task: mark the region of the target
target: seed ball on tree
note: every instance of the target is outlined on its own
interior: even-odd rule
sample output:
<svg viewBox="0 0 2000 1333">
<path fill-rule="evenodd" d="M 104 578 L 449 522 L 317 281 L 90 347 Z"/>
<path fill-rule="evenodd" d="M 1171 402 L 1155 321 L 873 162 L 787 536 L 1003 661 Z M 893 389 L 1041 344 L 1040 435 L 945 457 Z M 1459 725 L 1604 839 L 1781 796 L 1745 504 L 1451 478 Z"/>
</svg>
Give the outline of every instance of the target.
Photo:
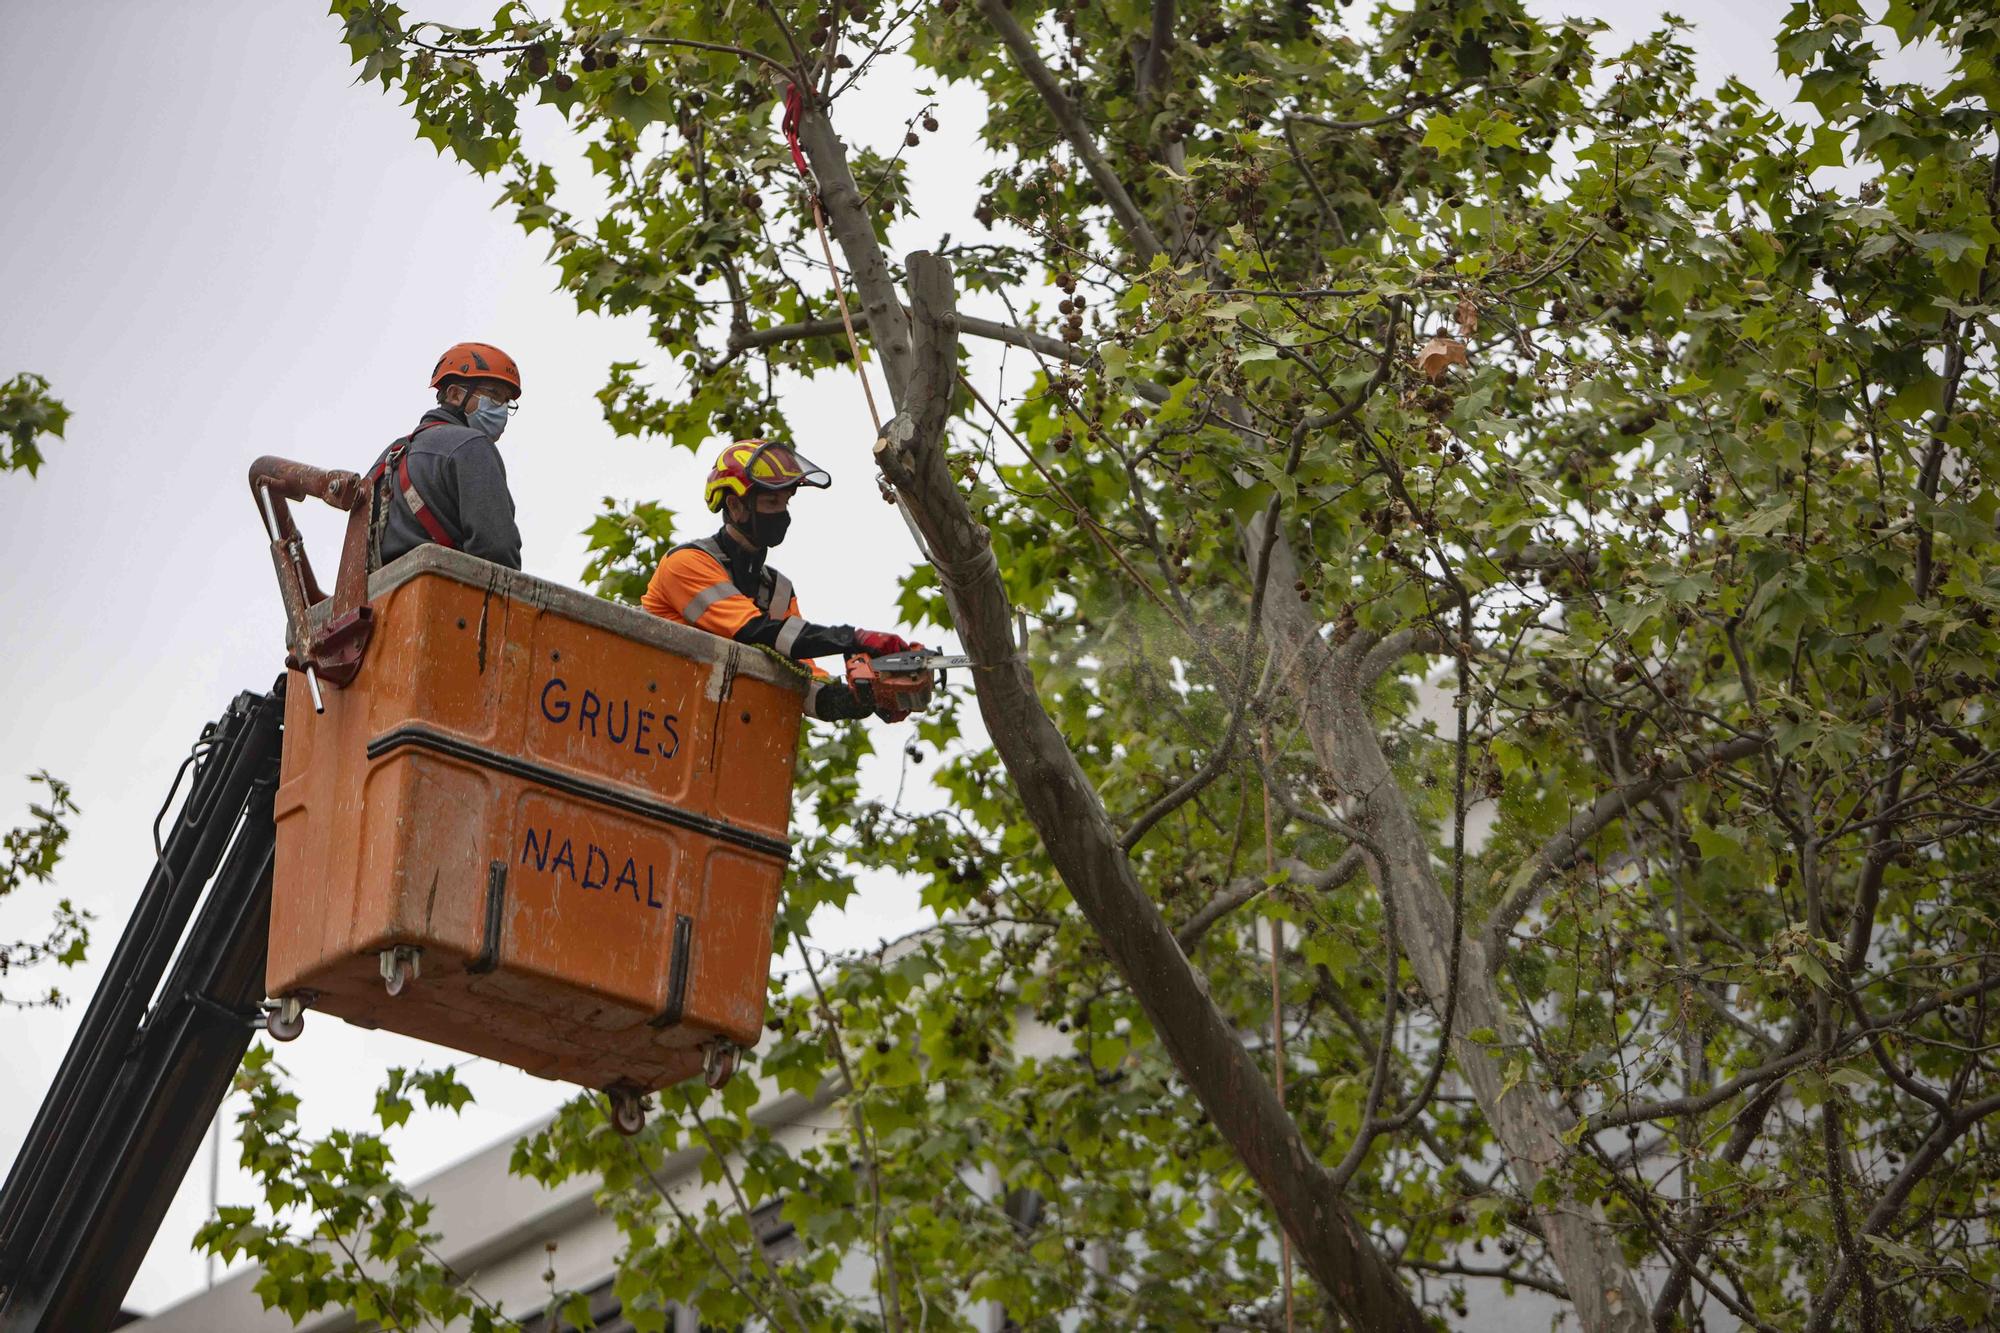
<svg viewBox="0 0 2000 1333">
<path fill-rule="evenodd" d="M 927 115 L 922 121 L 923 127 L 927 132 L 936 132 L 939 128 L 939 123 L 935 117 Z"/>
<path fill-rule="evenodd" d="M 909 147 L 915 147 L 919 145 L 920 141 L 920 136 L 914 131 L 909 131 L 905 137 L 905 144 Z"/>
</svg>

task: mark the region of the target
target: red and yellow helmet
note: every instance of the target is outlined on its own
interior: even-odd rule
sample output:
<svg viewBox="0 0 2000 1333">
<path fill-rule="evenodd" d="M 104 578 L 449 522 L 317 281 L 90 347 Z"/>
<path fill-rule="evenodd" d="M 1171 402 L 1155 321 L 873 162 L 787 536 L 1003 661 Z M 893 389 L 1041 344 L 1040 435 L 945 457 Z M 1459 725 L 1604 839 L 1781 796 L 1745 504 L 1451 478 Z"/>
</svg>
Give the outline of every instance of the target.
<svg viewBox="0 0 2000 1333">
<path fill-rule="evenodd" d="M 516 362 L 503 351 L 489 344 L 474 342 L 462 342 L 453 345 L 440 357 L 434 369 L 430 385 L 435 390 L 448 381 L 462 379 L 488 379 L 501 381 L 511 386 L 518 397 L 522 390 L 521 379 Z"/>
<path fill-rule="evenodd" d="M 722 511 L 726 495 L 747 496 L 753 488 L 783 491 L 803 485 L 823 488 L 830 487 L 830 476 L 786 444 L 774 441 L 746 440 L 727 445 L 720 452 L 707 478 L 705 493 L 706 506 L 713 512 Z"/>
</svg>

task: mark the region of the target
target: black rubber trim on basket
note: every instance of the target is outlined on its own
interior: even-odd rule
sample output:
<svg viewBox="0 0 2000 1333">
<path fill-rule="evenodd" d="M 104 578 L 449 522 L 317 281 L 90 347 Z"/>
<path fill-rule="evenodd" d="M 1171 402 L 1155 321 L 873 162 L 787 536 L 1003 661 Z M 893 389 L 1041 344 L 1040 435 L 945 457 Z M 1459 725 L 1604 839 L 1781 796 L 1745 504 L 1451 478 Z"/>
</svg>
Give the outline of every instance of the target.
<svg viewBox="0 0 2000 1333">
<path fill-rule="evenodd" d="M 498 966 L 504 918 L 505 890 L 507 870 L 506 862 L 496 859 L 490 863 L 485 903 L 484 933 L 480 953 L 466 964 L 466 972 L 476 974 L 490 973 Z"/>
<path fill-rule="evenodd" d="M 676 914 L 669 971 L 668 997 L 665 1006 L 658 1015 L 649 1020 L 649 1024 L 657 1029 L 677 1025 L 683 1016 L 688 980 L 688 963 L 691 950 L 693 920 L 688 914 Z"/>
<path fill-rule="evenodd" d="M 642 796 L 614 786 L 479 746 L 421 725 L 398 727 L 370 741 L 365 754 L 371 761 L 404 747 L 428 750 L 520 777 L 543 787 L 709 836 L 743 849 L 784 860 L 789 859 L 790 842 Z"/>
</svg>

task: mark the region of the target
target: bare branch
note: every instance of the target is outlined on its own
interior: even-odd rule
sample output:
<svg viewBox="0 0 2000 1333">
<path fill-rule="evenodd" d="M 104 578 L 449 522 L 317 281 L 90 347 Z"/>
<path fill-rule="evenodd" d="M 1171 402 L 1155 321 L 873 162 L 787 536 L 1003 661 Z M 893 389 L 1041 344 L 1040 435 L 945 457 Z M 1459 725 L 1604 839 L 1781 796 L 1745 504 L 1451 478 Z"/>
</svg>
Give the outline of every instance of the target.
<svg viewBox="0 0 2000 1333">
<path fill-rule="evenodd" d="M 1159 101 L 1159 90 L 1164 76 L 1166 52 L 1173 42 L 1173 27 L 1176 11 L 1176 0 L 1153 0 L 1150 29 L 1139 71 L 1138 88 L 1141 99 L 1147 106 L 1156 106 Z"/>
<path fill-rule="evenodd" d="M 1046 334 L 997 321 L 961 314 L 958 318 L 961 333 L 1014 345 L 1069 364 L 1085 364 L 1093 359 L 1092 353 Z M 838 336 L 845 333 L 841 321 L 828 318 L 732 333 L 727 344 L 728 351 L 737 352 L 817 338 Z M 865 310 L 854 314 L 854 323 L 857 331 L 869 326 Z M 902 308 L 907 319 L 907 308 Z"/>
<path fill-rule="evenodd" d="M 1305 181 L 1319 208 L 1323 219 L 1333 227 L 1342 244 L 1347 244 L 1346 229 L 1337 211 L 1327 196 L 1306 160 L 1297 140 L 1292 121 L 1288 117 L 1281 125 L 1284 138 L 1293 161 Z"/>
<path fill-rule="evenodd" d="M 844 335 L 844 327 L 840 319 L 817 319 L 789 324 L 777 325 L 759 329 L 746 328 L 732 332 L 727 343 L 727 350 L 733 353 L 758 349 L 790 343 Z M 865 315 L 857 315 L 854 321 L 857 331 L 865 326 Z"/>
<path fill-rule="evenodd" d="M 1438 93 L 1415 97 L 1396 110 L 1374 118 L 1352 121 L 1338 121 L 1302 112 L 1294 112 L 1287 119 L 1337 131 L 1356 131 L 1370 129 L 1406 120 L 1419 110 L 1446 104 L 1469 85 L 1470 81 L 1462 81 Z"/>
<path fill-rule="evenodd" d="M 1663 766 L 1654 776 L 1604 794 L 1586 813 L 1555 834 L 1517 875 L 1515 883 L 1493 913 L 1489 925 L 1490 956 L 1496 963 L 1505 956 L 1509 936 L 1552 878 L 1566 869 L 1591 840 L 1625 814 L 1632 806 L 1697 773 L 1758 753 L 1770 742 L 1765 732 L 1742 734 L 1714 746 L 1691 759 Z"/>
<path fill-rule="evenodd" d="M 1142 213 L 1099 150 L 1076 105 L 1068 97 L 1036 49 L 1030 37 L 1003 0 L 978 0 L 979 10 L 997 32 L 1026 77 L 1043 100 L 1115 216 L 1129 234 L 1142 269 L 1155 257 L 1163 248 Z"/>
<path fill-rule="evenodd" d="M 1569 1300 L 1568 1289 L 1559 1282 L 1509 1268 L 1481 1267 L 1452 1262 L 1440 1262 L 1406 1258 L 1399 1261 L 1401 1266 L 1424 1272 L 1500 1280 L 1544 1292 L 1563 1300 Z"/>
<path fill-rule="evenodd" d="M 1427 625 L 1396 630 L 1370 647 L 1360 661 L 1357 673 L 1362 682 L 1373 682 L 1403 658 L 1416 653 L 1442 653 L 1449 647 L 1442 634 Z"/>
<path fill-rule="evenodd" d="M 1229 883 L 1191 916 L 1176 933 L 1176 938 L 1184 951 L 1192 949 L 1215 924 L 1231 913 L 1277 887 L 1258 877 L 1243 877 Z M 1354 877 L 1364 862 L 1359 848 L 1348 848 L 1331 867 L 1316 872 L 1296 861 L 1285 861 L 1280 864 L 1288 873 L 1288 882 L 1324 891 L 1339 887 Z"/>
<path fill-rule="evenodd" d="M 1702 1093 L 1630 1105 L 1589 1116 L 1585 1132 L 1591 1134 L 1625 1125 L 1699 1114 L 1715 1107 L 1744 1091 L 1781 1077 L 1819 1058 L 1821 1053 L 1808 1044 L 1809 1028 L 1802 1025 L 1782 1055 L 1712 1087 Z"/>
<path fill-rule="evenodd" d="M 1861 1229 L 1865 1235 L 1884 1237 L 1917 1186 L 1943 1158 L 1950 1146 L 1987 1116 L 2000 1112 L 2000 1096 L 1994 1096 L 1939 1116 L 1931 1133 L 1871 1210 Z M 1825 1333 L 1848 1288 L 1859 1275 L 1845 1254 L 1836 1266 L 1821 1295 L 1807 1333 Z"/>
</svg>

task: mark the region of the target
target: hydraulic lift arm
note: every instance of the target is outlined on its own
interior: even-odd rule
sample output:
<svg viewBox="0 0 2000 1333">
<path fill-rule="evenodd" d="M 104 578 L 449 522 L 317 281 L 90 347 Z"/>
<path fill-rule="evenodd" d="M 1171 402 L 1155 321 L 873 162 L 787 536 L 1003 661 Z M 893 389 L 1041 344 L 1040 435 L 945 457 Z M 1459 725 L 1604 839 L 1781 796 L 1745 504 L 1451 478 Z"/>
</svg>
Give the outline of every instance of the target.
<svg viewBox="0 0 2000 1333">
<path fill-rule="evenodd" d="M 0 1333 L 89 1333 L 114 1326 L 124 1296 L 264 1014 L 264 968 L 274 846 L 273 797 L 278 777 L 283 683 L 269 695 L 241 694 L 195 746 L 192 781 L 126 929 L 0 1195 Z"/>
</svg>

